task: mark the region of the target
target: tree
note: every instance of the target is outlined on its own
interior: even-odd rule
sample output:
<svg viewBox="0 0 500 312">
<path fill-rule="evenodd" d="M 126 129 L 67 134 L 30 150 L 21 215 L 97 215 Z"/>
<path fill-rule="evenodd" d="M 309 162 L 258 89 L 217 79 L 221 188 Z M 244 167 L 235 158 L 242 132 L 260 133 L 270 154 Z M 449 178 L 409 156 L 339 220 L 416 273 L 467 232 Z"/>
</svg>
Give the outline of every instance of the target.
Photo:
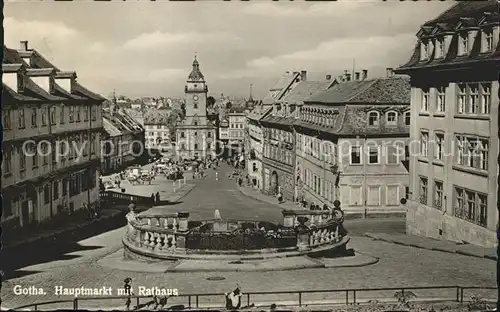
<svg viewBox="0 0 500 312">
<path fill-rule="evenodd" d="M 213 108 L 214 104 L 215 106 L 216 101 L 214 97 L 210 96 L 207 99 L 207 108 Z"/>
<path fill-rule="evenodd" d="M 226 109 L 231 109 L 232 105 L 232 103 L 231 102 L 227 102 L 226 105 Z"/>
</svg>

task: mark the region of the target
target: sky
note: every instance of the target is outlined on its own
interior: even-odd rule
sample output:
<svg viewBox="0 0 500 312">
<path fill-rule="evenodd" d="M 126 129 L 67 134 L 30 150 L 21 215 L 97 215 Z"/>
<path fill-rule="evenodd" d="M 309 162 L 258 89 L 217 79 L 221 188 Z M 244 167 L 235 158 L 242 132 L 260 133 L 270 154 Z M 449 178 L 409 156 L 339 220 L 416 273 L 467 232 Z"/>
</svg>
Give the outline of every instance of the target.
<svg viewBox="0 0 500 312">
<path fill-rule="evenodd" d="M 76 70 L 78 81 L 93 91 L 105 95 L 116 92 L 133 98 L 143 96 L 166 96 L 181 97 L 196 53 L 209 88 L 209 93 L 217 98 L 221 95 L 248 96 L 251 83 L 254 98 L 262 98 L 284 72 L 307 70 L 309 80 L 324 80 L 326 74 L 339 75 L 346 69 L 352 70 L 354 61 L 355 70 L 367 69 L 369 77 L 383 76 L 387 67 L 397 68 L 409 59 L 416 42 L 416 33 L 424 22 L 435 17 L 451 6 L 453 2 L 430 1 L 416 2 L 347 0 L 335 2 L 279 2 L 263 1 L 243 2 L 201 1 L 181 3 L 177 2 L 115 1 L 101 3 L 81 0 L 62 2 L 7 0 L 4 5 L 4 24 L 5 44 L 11 48 L 18 48 L 21 40 L 29 40 L 29 48 L 35 48 L 62 70 Z"/>
</svg>

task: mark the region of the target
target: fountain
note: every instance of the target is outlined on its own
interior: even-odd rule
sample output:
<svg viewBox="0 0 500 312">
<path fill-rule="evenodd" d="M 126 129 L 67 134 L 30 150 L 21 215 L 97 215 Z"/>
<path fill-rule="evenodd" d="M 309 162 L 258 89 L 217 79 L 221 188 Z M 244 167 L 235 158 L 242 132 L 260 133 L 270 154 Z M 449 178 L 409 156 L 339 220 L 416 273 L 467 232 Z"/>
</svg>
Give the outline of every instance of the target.
<svg viewBox="0 0 500 312">
<path fill-rule="evenodd" d="M 187 259 L 210 260 L 227 259 L 250 260 L 300 256 L 323 256 L 327 254 L 345 255 L 346 247 L 349 237 L 343 226 L 343 213 L 340 207 L 340 202 L 336 201 L 334 210 L 283 210 L 284 224 L 277 224 L 265 221 L 224 219 L 219 217 L 211 220 L 201 220 L 197 221 L 189 220 L 189 212 L 160 213 L 144 212 L 137 215 L 134 211 L 134 205 L 129 206 L 131 211 L 127 216 L 128 226 L 127 233 L 122 240 L 124 247 L 124 254 L 126 259 L 156 260 L 178 260 Z"/>
</svg>

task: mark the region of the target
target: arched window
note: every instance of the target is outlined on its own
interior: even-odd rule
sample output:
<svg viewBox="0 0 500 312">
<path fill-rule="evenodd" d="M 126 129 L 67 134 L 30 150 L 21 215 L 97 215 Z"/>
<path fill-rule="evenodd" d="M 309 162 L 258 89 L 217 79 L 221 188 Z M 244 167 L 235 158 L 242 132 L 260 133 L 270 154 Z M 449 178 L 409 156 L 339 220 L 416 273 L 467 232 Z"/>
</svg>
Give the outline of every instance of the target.
<svg viewBox="0 0 500 312">
<path fill-rule="evenodd" d="M 369 112 L 368 117 L 368 125 L 371 126 L 378 126 L 379 124 L 379 113 L 377 112 Z"/>
<path fill-rule="evenodd" d="M 388 111 L 386 115 L 386 121 L 387 125 L 397 125 L 397 113 L 393 111 Z"/>
<path fill-rule="evenodd" d="M 404 113 L 405 123 L 405 125 L 410 125 L 411 119 L 410 111 L 408 111 Z"/>
</svg>

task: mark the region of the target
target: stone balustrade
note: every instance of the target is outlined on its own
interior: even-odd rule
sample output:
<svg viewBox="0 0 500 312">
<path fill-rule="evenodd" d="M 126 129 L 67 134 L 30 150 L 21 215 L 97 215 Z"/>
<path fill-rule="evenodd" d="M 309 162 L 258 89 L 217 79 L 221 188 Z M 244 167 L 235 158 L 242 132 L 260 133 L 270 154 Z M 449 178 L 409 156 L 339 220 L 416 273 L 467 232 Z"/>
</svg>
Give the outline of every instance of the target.
<svg viewBox="0 0 500 312">
<path fill-rule="evenodd" d="M 189 212 L 179 212 L 177 213 L 143 213 L 135 215 L 135 219 L 129 220 L 128 241 L 138 247 L 146 248 L 156 252 L 165 253 L 185 253 L 185 247 L 186 235 L 188 231 L 188 222 Z"/>
<path fill-rule="evenodd" d="M 333 218 L 332 211 L 328 210 L 311 210 L 298 209 L 294 210 L 283 210 L 282 213 L 284 217 L 284 227 L 297 227 L 298 223 L 297 217 L 304 217 L 308 219 L 309 224 L 319 225 L 327 222 Z"/>
</svg>

